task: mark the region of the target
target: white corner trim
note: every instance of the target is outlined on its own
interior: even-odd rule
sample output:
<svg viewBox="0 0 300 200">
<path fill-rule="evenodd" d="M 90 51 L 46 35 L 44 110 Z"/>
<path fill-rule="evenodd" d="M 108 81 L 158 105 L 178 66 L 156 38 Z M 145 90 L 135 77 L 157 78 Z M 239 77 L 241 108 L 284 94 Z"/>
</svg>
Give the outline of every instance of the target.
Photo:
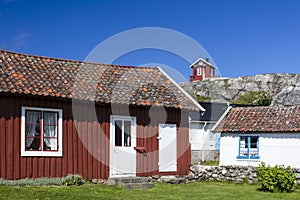
<svg viewBox="0 0 300 200">
<path fill-rule="evenodd" d="M 229 106 L 227 109 L 220 118 L 214 126 L 213 126 L 211 130 L 214 132 L 215 129 L 219 124 L 225 117 L 228 113 L 232 107 L 233 106 Z"/>
<path fill-rule="evenodd" d="M 63 141 L 62 143 L 63 137 L 62 124 L 63 119 L 62 114 L 62 109 L 52 109 L 46 108 L 28 107 L 22 107 L 21 116 L 21 156 L 43 157 L 62 157 Z M 26 151 L 25 143 L 25 116 L 26 110 L 51 111 L 58 112 L 59 116 L 58 121 L 58 151 Z"/>
<path fill-rule="evenodd" d="M 197 62 L 202 61 L 208 65 L 216 69 L 216 67 L 212 65 L 212 64 L 201 58 L 198 59 L 188 67 L 192 68 L 196 63 L 199 63 Z"/>
<path fill-rule="evenodd" d="M 166 73 L 163 69 L 158 66 L 157 67 L 163 75 L 167 77 L 178 89 L 192 101 L 202 112 L 207 111 L 194 99 L 181 87 Z"/>
</svg>

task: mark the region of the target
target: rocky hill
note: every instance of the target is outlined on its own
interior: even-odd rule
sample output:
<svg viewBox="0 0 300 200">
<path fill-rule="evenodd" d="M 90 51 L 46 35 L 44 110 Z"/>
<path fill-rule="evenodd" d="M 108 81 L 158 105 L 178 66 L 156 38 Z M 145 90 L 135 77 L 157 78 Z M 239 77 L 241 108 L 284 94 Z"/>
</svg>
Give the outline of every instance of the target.
<svg viewBox="0 0 300 200">
<path fill-rule="evenodd" d="M 232 102 L 238 98 L 242 94 L 249 91 L 264 91 L 273 97 L 272 105 L 287 105 L 300 104 L 300 74 L 261 74 L 254 76 L 248 76 L 233 78 L 208 78 L 201 81 L 181 83 L 180 85 L 189 93 L 195 96 L 196 95 L 201 99 L 209 101 L 228 102 Z"/>
</svg>

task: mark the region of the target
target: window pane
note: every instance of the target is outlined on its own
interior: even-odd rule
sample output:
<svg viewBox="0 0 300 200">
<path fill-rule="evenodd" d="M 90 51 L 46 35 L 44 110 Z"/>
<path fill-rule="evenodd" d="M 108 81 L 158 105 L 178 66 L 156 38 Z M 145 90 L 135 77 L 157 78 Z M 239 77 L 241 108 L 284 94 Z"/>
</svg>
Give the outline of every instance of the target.
<svg viewBox="0 0 300 200">
<path fill-rule="evenodd" d="M 116 120 L 115 123 L 115 146 L 122 146 L 122 121 L 120 120 Z"/>
<path fill-rule="evenodd" d="M 44 119 L 43 123 L 44 127 L 43 126 L 44 134 L 44 150 L 57 150 L 57 125 L 58 113 L 54 112 L 44 112 Z"/>
<path fill-rule="evenodd" d="M 240 148 L 247 148 L 248 144 L 247 143 L 247 137 L 240 137 Z"/>
<path fill-rule="evenodd" d="M 197 70 L 197 74 L 200 75 L 201 75 L 201 67 L 198 67 Z"/>
<path fill-rule="evenodd" d="M 131 122 L 129 121 L 124 121 L 124 146 L 131 146 Z"/>
<path fill-rule="evenodd" d="M 250 137 L 250 156 L 258 156 L 258 137 Z"/>
<path fill-rule="evenodd" d="M 26 113 L 25 120 L 25 124 L 26 150 L 40 150 L 40 127 L 40 121 L 41 113 L 38 111 L 27 111 Z"/>
<path fill-rule="evenodd" d="M 257 148 L 257 145 L 258 137 L 250 137 L 250 148 Z"/>
<path fill-rule="evenodd" d="M 245 157 L 243 156 L 248 156 L 248 137 L 240 137 L 240 154 L 239 156 Z"/>
</svg>

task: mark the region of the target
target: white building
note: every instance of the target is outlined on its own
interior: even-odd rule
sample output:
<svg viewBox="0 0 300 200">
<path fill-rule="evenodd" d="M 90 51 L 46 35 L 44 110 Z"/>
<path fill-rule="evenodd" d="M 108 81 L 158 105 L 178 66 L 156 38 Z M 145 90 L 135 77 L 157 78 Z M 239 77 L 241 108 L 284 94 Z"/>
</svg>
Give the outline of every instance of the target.
<svg viewBox="0 0 300 200">
<path fill-rule="evenodd" d="M 263 162 L 271 166 L 278 165 L 282 165 L 300 168 L 300 105 L 296 106 L 247 107 L 231 108 L 227 114 L 221 119 L 219 121 L 213 131 L 221 134 L 220 143 L 220 165 L 232 165 L 257 166 L 262 162 Z"/>
<path fill-rule="evenodd" d="M 189 137 L 191 145 L 191 160 L 193 164 L 199 163 L 206 160 L 217 160 L 219 157 L 219 147 L 220 134 L 216 133 L 216 134 L 211 131 L 214 126 L 219 119 L 226 110 L 229 104 L 225 103 L 201 102 L 198 103 L 206 110 L 204 113 L 194 112 L 190 112 L 190 122 L 189 126 L 190 128 Z"/>
</svg>

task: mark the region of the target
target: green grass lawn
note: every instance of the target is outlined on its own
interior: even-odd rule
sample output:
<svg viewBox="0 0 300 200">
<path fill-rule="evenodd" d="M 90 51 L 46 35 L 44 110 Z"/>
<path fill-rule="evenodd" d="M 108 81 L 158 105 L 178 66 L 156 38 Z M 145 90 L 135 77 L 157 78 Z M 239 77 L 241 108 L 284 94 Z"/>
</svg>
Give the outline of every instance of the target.
<svg viewBox="0 0 300 200">
<path fill-rule="evenodd" d="M 129 200 L 138 199 L 195 199 L 211 199 L 218 200 L 216 199 L 225 200 L 230 199 L 253 200 L 261 200 L 276 199 L 285 200 L 300 199 L 300 194 L 299 189 L 292 193 L 265 193 L 256 190 L 257 186 L 255 185 L 245 185 L 230 183 L 204 182 L 197 183 L 193 183 L 176 185 L 172 185 L 164 183 L 156 183 L 154 188 L 144 191 L 130 191 L 115 186 L 91 184 L 87 183 L 81 186 L 74 186 L 66 187 L 68 186 L 26 187 L 8 187 L 0 186 L 0 199 L 76 199 L 131 199 Z"/>
</svg>

